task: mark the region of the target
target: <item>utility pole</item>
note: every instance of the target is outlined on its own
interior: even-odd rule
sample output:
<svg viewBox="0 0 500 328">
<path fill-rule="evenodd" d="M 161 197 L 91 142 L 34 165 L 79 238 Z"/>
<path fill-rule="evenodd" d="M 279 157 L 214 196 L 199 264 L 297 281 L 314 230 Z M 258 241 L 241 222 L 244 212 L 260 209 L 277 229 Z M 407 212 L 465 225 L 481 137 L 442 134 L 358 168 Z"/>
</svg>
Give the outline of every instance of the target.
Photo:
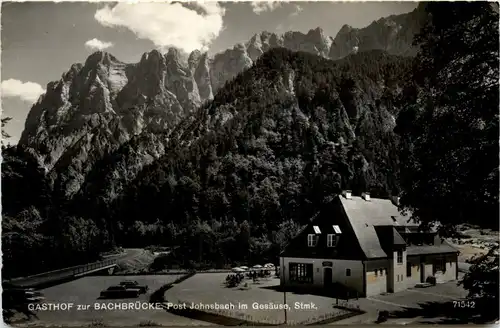
<svg viewBox="0 0 500 328">
<path fill-rule="evenodd" d="M 286 304 L 287 306 L 286 295 L 286 268 L 284 265 L 284 259 L 283 257 L 282 266 L 283 283 L 284 299 L 284 324 L 287 325 L 287 311 Z"/>
</svg>

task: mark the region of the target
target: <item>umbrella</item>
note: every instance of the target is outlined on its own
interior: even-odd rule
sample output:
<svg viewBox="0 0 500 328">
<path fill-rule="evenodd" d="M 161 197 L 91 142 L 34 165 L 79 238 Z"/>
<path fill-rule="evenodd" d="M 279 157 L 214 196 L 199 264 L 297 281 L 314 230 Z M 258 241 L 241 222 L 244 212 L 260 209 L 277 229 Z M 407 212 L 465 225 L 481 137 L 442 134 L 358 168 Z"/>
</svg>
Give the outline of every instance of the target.
<svg viewBox="0 0 500 328">
<path fill-rule="evenodd" d="M 237 267 L 235 268 L 233 268 L 232 271 L 235 272 L 243 272 L 247 271 L 241 268 Z"/>
<path fill-rule="evenodd" d="M 242 266 L 239 268 L 246 270 L 250 269 L 246 266 Z"/>
<path fill-rule="evenodd" d="M 262 267 L 262 265 L 256 265 L 252 267 L 255 269 L 261 269 Z"/>
<path fill-rule="evenodd" d="M 273 268 L 274 266 L 274 264 L 270 263 L 268 263 L 263 266 L 266 267 Z"/>
</svg>

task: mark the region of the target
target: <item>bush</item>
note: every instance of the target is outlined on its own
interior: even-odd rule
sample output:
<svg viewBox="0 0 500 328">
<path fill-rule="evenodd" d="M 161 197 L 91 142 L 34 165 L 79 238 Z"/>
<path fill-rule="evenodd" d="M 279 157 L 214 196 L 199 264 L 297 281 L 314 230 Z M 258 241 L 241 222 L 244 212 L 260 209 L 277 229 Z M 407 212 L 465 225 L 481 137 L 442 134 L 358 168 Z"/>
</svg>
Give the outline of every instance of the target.
<svg viewBox="0 0 500 328">
<path fill-rule="evenodd" d="M 430 277 L 427 277 L 426 282 L 432 284 L 432 285 L 436 285 L 437 284 L 436 277 L 432 276 L 428 276 Z"/>
<path fill-rule="evenodd" d="M 182 266 L 183 260 L 179 258 L 172 253 L 168 254 L 161 254 L 156 257 L 153 261 L 153 262 L 150 266 L 150 270 L 153 271 L 160 271 L 166 269 L 170 269 L 173 267 L 178 267 Z"/>
<path fill-rule="evenodd" d="M 378 316 L 376 323 L 381 323 L 387 321 L 387 320 L 389 317 L 389 311 L 385 310 L 381 310 L 383 311 L 379 311 Z"/>
</svg>

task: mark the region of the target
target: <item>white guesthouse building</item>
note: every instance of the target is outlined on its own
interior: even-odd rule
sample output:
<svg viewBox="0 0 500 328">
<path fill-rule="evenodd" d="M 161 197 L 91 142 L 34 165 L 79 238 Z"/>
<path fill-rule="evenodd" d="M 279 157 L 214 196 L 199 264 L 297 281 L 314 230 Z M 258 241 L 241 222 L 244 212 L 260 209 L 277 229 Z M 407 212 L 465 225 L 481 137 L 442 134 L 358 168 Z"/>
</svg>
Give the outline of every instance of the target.
<svg viewBox="0 0 500 328">
<path fill-rule="evenodd" d="M 349 190 L 337 197 L 324 209 L 315 215 L 308 226 L 293 239 L 280 256 L 281 284 L 286 287 L 316 288 L 328 293 L 340 289 L 346 290 L 361 297 L 390 292 L 398 292 L 425 281 L 431 276 L 435 276 L 438 283 L 457 279 L 458 251 L 445 241 L 440 238 L 435 230 L 420 231 L 417 224 L 409 221 L 409 217 L 400 214 L 396 205 L 397 200 L 371 198 L 367 192 L 360 197 L 352 196 Z"/>
</svg>

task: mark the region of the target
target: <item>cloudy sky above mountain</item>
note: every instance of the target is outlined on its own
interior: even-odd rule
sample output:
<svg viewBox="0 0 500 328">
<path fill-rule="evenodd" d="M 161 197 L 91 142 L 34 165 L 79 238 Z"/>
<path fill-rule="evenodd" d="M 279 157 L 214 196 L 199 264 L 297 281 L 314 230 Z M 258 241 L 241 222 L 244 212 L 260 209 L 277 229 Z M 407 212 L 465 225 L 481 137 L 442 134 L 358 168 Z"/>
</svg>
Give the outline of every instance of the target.
<svg viewBox="0 0 500 328">
<path fill-rule="evenodd" d="M 239 42 L 247 41 L 251 36 L 264 30 L 281 33 L 291 30 L 305 32 L 319 26 L 329 35 L 334 37 L 343 24 L 348 24 L 354 27 L 363 27 L 382 17 L 409 12 L 417 6 L 417 2 L 387 2 L 355 3 L 315 2 L 237 2 L 218 3 L 214 2 L 181 4 L 180 2 L 127 4 L 123 3 L 76 2 L 70 3 L 22 3 L 2 2 L 1 60 L 2 66 L 2 115 L 13 117 L 6 130 L 12 136 L 10 143 L 16 143 L 23 129 L 26 116 L 31 106 L 44 91 L 47 83 L 58 79 L 73 63 L 84 62 L 87 56 L 98 50 L 108 51 L 124 62 L 137 62 L 142 54 L 155 48 L 164 50 L 172 45 L 187 51 L 202 49 L 215 53 L 230 47 Z"/>
</svg>

